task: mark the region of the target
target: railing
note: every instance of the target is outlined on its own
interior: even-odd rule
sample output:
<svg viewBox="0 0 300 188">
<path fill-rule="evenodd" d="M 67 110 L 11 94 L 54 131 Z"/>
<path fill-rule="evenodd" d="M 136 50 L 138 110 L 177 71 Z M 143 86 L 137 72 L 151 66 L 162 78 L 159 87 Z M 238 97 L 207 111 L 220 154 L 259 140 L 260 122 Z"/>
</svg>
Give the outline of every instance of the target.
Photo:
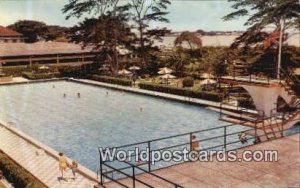
<svg viewBox="0 0 300 188">
<path fill-rule="evenodd" d="M 296 83 L 299 83 L 300 82 L 299 79 L 292 74 L 287 71 L 286 71 L 282 69 L 280 69 L 280 76 L 281 80 L 284 80 L 285 81 L 284 84 L 280 81 L 280 84 L 281 82 L 283 86 L 287 91 L 290 90 L 294 92 L 292 89 L 293 89 L 293 85 Z"/>
<path fill-rule="evenodd" d="M 202 147 L 201 151 L 217 149 L 236 149 L 244 146 L 239 140 L 237 135 L 242 132 L 253 130 L 257 134 L 256 128 L 242 129 L 241 125 L 233 124 L 229 124 L 229 125 L 207 129 L 161 138 L 122 146 L 114 148 L 117 150 L 127 150 L 130 148 L 144 148 L 145 145 L 148 149 L 149 155 L 151 157 L 152 152 L 179 149 L 187 148 L 190 152 L 192 149 L 192 142 L 201 142 L 201 145 L 207 144 L 207 147 Z M 131 161 L 122 162 L 123 166 L 116 167 L 110 163 L 114 162 L 118 163 L 121 162 L 117 160 L 116 156 L 114 156 L 113 161 L 106 161 L 102 159 L 99 147 L 100 161 L 100 181 L 102 185 L 104 182 L 104 177 L 110 180 L 119 184 L 120 185 L 125 183 L 120 183 L 120 179 L 124 178 L 128 178 L 132 180 L 132 186 L 135 187 L 135 182 L 141 183 L 147 187 L 151 187 L 151 185 L 137 178 L 137 175 L 141 173 L 145 173 L 166 183 L 175 187 L 181 187 L 181 186 L 173 182 L 152 173 L 153 170 L 155 170 L 175 165 L 178 163 L 169 163 L 162 166 L 152 165 L 153 160 L 150 158 L 146 163 L 138 164 L 132 164 Z M 192 139 L 193 135 L 200 136 L 204 138 L 195 140 Z M 256 135 L 248 139 L 255 141 Z M 242 130 L 236 131 L 237 126 Z M 136 157 L 134 154 L 128 157 Z M 161 160 L 159 161 L 154 161 L 157 163 L 162 162 Z M 105 171 L 104 168 L 108 169 L 110 170 Z M 206 137 L 203 135 L 211 135 Z M 121 186 L 127 187 L 125 184 Z M 216 134 L 212 134 L 213 131 Z M 112 150 L 113 148 L 109 148 Z"/>
<path fill-rule="evenodd" d="M 242 75 L 236 76 L 236 68 L 234 68 L 233 71 L 233 76 L 232 74 L 233 80 L 239 80 L 239 78 L 243 78 L 245 82 L 246 81 L 250 83 L 264 83 L 259 81 L 265 81 L 265 84 L 270 84 L 270 81 L 275 78 L 276 78 L 276 74 L 269 74 L 271 73 L 264 74 L 261 76 L 259 76 L 259 72 L 263 73 L 264 72 L 268 71 L 270 72 L 274 72 L 275 69 L 273 68 L 264 68 L 263 70 L 259 70 L 251 69 L 253 70 L 248 70 L 248 74 L 246 75 Z"/>
<path fill-rule="evenodd" d="M 270 84 L 270 81 L 277 78 L 277 70 L 273 68 L 265 68 L 262 70 L 256 70 L 258 69 L 249 70 L 247 76 L 236 76 L 235 69 L 233 69 L 233 76 L 232 74 L 233 80 L 237 80 L 241 78 L 242 78 L 245 80 L 243 81 L 252 82 L 250 83 L 264 80 L 268 84 Z M 300 81 L 297 77 L 292 74 L 290 69 L 286 70 L 285 70 L 281 68 L 279 74 L 279 78 L 280 76 L 279 82 L 284 81 L 290 86 L 291 84 L 288 83 L 299 83 Z M 264 76 L 259 76 L 257 72 L 266 72 L 266 71 L 270 73 L 268 73 L 263 75 Z M 258 76 L 253 76 L 256 75 Z"/>
<path fill-rule="evenodd" d="M 229 124 L 224 126 L 211 128 L 172 136 L 135 143 L 112 148 L 108 150 L 122 150 L 127 151 L 131 148 L 138 148 L 143 149 L 144 147 L 148 148 L 149 159 L 147 162 L 139 163 L 133 163 L 128 159 L 136 157 L 136 154 L 131 154 L 126 161 L 119 161 L 115 155 L 112 161 L 107 161 L 103 159 L 99 147 L 100 163 L 100 168 L 99 172 L 100 178 L 100 184 L 107 182 L 103 179 L 105 178 L 124 187 L 130 187 L 125 183 L 121 181 L 126 177 L 127 183 L 131 180 L 132 182 L 132 187 L 136 187 L 136 182 L 147 187 L 153 187 L 150 183 L 140 179 L 139 174 L 145 174 L 152 179 L 157 179 L 161 182 L 165 182 L 168 186 L 179 187 L 183 187 L 178 184 L 151 172 L 153 171 L 179 164 L 174 162 L 169 162 L 161 166 L 152 165 L 153 159 L 150 157 L 153 152 L 160 151 L 168 151 L 186 148 L 190 151 L 192 151 L 192 143 L 200 141 L 202 148 L 196 151 L 205 151 L 226 149 L 226 151 L 239 149 L 240 148 L 257 143 L 261 137 L 266 136 L 263 132 L 263 127 L 257 127 L 257 122 L 262 122 L 271 117 L 264 117 L 257 119 L 257 120 L 254 128 L 243 128 L 238 124 Z M 247 144 L 242 144 L 240 139 L 238 138 L 238 134 L 243 132 L 248 133 L 252 132 L 251 134 L 247 134 Z M 281 123 L 282 128 L 274 132 L 275 134 L 280 132 L 282 137 L 284 136 L 284 132 L 288 130 L 283 128 L 284 118 Z M 193 140 L 193 135 L 200 136 L 202 139 Z M 115 164 L 122 164 L 122 166 L 115 166 Z M 160 160 L 155 163 L 164 162 Z M 236 126 L 240 127 L 238 131 Z M 253 143 L 249 142 L 253 140 Z"/>
<path fill-rule="evenodd" d="M 246 116 L 247 116 L 254 119 L 253 121 L 259 120 L 266 117 L 264 111 L 255 109 L 256 110 L 253 110 L 239 106 L 238 104 L 236 105 L 229 104 L 222 102 L 220 104 L 219 110 L 220 108 L 220 117 L 218 118 L 222 119 L 223 115 L 230 115 L 225 113 L 224 114 L 224 110 L 230 111 L 230 113 L 232 110 L 237 112 L 232 112 L 233 113 L 238 113 L 239 116 L 234 116 L 242 119 Z M 225 105 L 228 106 L 232 107 L 232 109 L 229 109 L 224 107 Z M 248 119 L 248 121 L 251 121 L 251 119 Z"/>
</svg>

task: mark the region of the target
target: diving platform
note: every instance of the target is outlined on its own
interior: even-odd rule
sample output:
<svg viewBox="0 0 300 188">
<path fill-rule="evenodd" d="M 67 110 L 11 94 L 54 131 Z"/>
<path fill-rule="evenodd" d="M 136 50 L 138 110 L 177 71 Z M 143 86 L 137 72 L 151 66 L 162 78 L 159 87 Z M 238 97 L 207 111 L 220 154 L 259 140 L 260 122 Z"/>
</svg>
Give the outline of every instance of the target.
<svg viewBox="0 0 300 188">
<path fill-rule="evenodd" d="M 293 127 L 296 123 L 300 122 L 300 100 L 292 88 L 297 80 L 291 78 L 289 75 L 285 74 L 284 79 L 280 80 L 254 76 L 251 75 L 247 76 L 240 76 L 236 77 L 232 76 L 224 76 L 220 78 L 220 82 L 228 84 L 231 86 L 236 85 L 244 89 L 252 98 L 257 114 L 246 112 L 241 107 L 237 107 L 237 110 L 233 111 L 220 108 L 220 120 L 236 124 L 238 124 L 254 128 L 256 129 L 245 132 L 245 134 L 257 137 L 260 141 L 265 141 L 282 137 L 284 131 Z M 280 111 L 279 110 L 279 98 L 281 103 L 284 103 L 285 109 Z"/>
<path fill-rule="evenodd" d="M 277 106 L 278 98 L 280 97 L 291 107 L 296 108 L 300 105 L 300 101 L 292 89 L 292 83 L 290 81 L 265 78 L 254 77 L 250 76 L 241 76 L 237 77 L 229 76 L 224 76 L 220 78 L 220 82 L 226 83 L 232 85 L 237 85 L 241 87 L 247 91 L 253 100 L 256 109 L 261 116 L 265 116 L 269 117 L 273 113 L 277 113 Z"/>
</svg>

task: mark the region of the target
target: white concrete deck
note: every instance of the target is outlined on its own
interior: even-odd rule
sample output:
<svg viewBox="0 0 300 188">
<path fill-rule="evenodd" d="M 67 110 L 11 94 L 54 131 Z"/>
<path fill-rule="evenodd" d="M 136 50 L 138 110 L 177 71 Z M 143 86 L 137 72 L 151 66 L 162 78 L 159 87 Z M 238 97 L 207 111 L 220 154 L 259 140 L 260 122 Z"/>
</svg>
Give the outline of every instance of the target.
<svg viewBox="0 0 300 188">
<path fill-rule="evenodd" d="M 97 184 L 96 179 L 96 174 L 87 169 L 80 165 L 79 166 L 79 172 L 76 180 L 71 179 L 73 176 L 71 170 L 67 170 L 66 177 L 67 181 L 63 180 L 58 181 L 58 177 L 60 177 L 60 173 L 58 167 L 58 152 L 41 143 L 19 131 L 11 127 L 4 122 L 0 122 L 0 149 L 5 153 L 30 172 L 34 176 L 49 187 L 58 188 L 87 188 L 92 187 Z M 71 159 L 68 160 L 71 162 Z"/>
<path fill-rule="evenodd" d="M 300 188 L 300 133 L 294 135 L 279 139 L 254 145 L 237 150 L 237 155 L 240 159 L 244 150 L 253 151 L 274 150 L 278 151 L 278 162 L 256 162 L 252 161 L 248 162 L 243 161 L 229 162 L 218 162 L 217 160 L 213 160 L 213 162 L 187 162 L 152 172 L 158 175 L 182 186 L 188 188 L 268 188 Z M 155 179 L 147 174 L 143 174 L 136 177 L 136 178 L 148 183 L 156 188 L 173 187 L 163 181 Z M 119 182 L 121 182 L 127 185 L 132 185 L 132 180 L 124 179 Z M 104 186 L 111 188 L 121 187 L 113 183 L 108 183 Z M 144 188 L 145 186 L 137 184 L 136 188 Z"/>
<path fill-rule="evenodd" d="M 21 77 L 12 77 L 11 81 L 0 81 L 0 84 L 14 83 L 18 83 L 27 82 L 28 80 L 28 79 Z"/>
</svg>

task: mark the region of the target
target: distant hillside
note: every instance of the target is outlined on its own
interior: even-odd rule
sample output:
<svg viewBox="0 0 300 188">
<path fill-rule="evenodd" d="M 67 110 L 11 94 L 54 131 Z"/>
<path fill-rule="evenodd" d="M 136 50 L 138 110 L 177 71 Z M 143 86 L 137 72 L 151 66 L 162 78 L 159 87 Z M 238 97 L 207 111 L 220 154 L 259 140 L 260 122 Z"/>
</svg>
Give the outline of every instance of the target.
<svg viewBox="0 0 300 188">
<path fill-rule="evenodd" d="M 240 35 L 245 31 L 205 31 L 200 29 L 194 32 L 202 36 L 209 36 L 224 35 Z M 173 32 L 167 36 L 177 36 L 181 34 L 181 32 L 175 32 L 177 31 Z"/>
</svg>

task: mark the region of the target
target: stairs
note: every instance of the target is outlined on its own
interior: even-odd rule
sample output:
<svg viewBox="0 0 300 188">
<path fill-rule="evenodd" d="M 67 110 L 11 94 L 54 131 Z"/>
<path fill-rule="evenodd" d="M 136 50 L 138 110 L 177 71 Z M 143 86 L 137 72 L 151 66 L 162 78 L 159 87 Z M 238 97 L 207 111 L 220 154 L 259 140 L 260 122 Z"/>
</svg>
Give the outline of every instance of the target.
<svg viewBox="0 0 300 188">
<path fill-rule="evenodd" d="M 292 88 L 294 83 L 298 82 L 297 78 L 292 78 L 289 74 L 284 73 L 282 77 L 286 80 L 278 82 L 280 83 L 282 89 L 280 95 L 287 104 L 283 103 L 283 105 L 288 108 L 283 109 L 284 113 L 277 112 L 278 108 L 274 109 L 274 112 L 271 111 L 270 117 L 265 117 L 264 115 L 260 116 L 258 114 L 250 114 L 242 110 L 232 111 L 225 110 L 221 109 L 220 112 L 220 120 L 232 123 L 239 124 L 250 127 L 256 128 L 256 133 L 254 130 L 248 131 L 245 133 L 253 136 L 257 136 L 262 141 L 266 141 L 271 140 L 282 137 L 284 131 L 292 127 L 296 123 L 300 117 L 300 98 L 298 98 L 296 94 Z"/>
</svg>

